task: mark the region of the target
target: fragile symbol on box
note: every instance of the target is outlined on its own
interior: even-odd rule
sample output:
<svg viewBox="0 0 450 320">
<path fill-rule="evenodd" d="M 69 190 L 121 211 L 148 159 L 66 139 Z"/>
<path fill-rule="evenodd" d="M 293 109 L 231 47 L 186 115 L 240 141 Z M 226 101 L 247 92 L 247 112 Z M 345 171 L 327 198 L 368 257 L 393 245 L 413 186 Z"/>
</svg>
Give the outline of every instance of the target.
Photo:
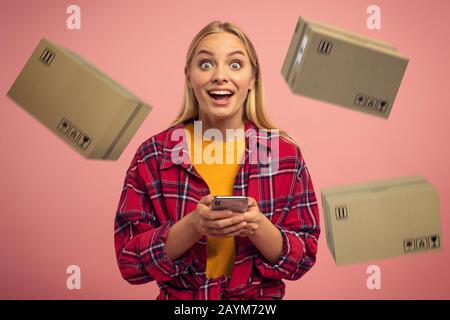
<svg viewBox="0 0 450 320">
<path fill-rule="evenodd" d="M 69 137 L 72 141 L 72 142 L 76 144 L 84 150 L 86 150 L 92 140 L 90 136 L 83 132 L 78 128 L 72 124 L 69 120 L 63 118 L 59 123 L 57 127 L 58 130 L 64 135 Z"/>
<path fill-rule="evenodd" d="M 349 218 L 348 217 L 348 215 L 347 206 L 343 205 L 345 206 L 338 206 L 335 208 L 336 218 L 337 220 L 341 220 Z"/>
<path fill-rule="evenodd" d="M 364 94 L 358 93 L 360 94 L 357 94 L 354 101 L 354 105 L 358 107 L 364 108 L 368 110 L 371 110 L 376 111 L 380 113 L 385 113 L 387 110 L 388 103 L 387 101 L 368 96 Z"/>
<path fill-rule="evenodd" d="M 64 134 L 66 135 L 71 126 L 71 123 L 67 120 L 63 118 L 60 122 L 57 128 L 60 131 Z"/>
<path fill-rule="evenodd" d="M 91 138 L 85 134 L 84 135 L 83 133 L 82 138 L 80 138 L 77 144 L 82 148 L 85 150 L 89 144 L 91 140 Z"/>
<path fill-rule="evenodd" d="M 326 40 L 322 39 L 319 44 L 318 51 L 318 53 L 326 55 L 330 55 L 330 54 L 333 44 L 331 41 Z"/>
<path fill-rule="evenodd" d="M 420 250 L 435 249 L 440 247 L 439 235 L 434 235 L 428 236 L 423 236 L 415 238 L 409 239 L 404 240 L 404 251 L 407 252 L 419 251 Z"/>
<path fill-rule="evenodd" d="M 368 96 L 367 103 L 366 107 L 369 109 L 376 109 L 378 105 L 378 100 L 375 98 L 369 97 Z"/>
<path fill-rule="evenodd" d="M 427 237 L 420 237 L 416 239 L 416 248 L 419 250 L 423 250 L 427 248 L 428 248 L 428 244 Z"/>
<path fill-rule="evenodd" d="M 382 100 L 380 100 L 378 111 L 380 112 L 384 112 L 382 113 L 386 112 L 386 111 L 388 104 L 386 101 Z"/>
<path fill-rule="evenodd" d="M 43 52 L 40 57 L 40 61 L 45 65 L 50 65 L 53 60 L 55 56 L 55 53 L 51 50 L 48 48 L 46 48 Z"/>
<path fill-rule="evenodd" d="M 67 135 L 72 139 L 72 141 L 76 143 L 79 138 L 81 134 L 80 130 L 74 126 L 72 126 L 69 130 Z"/>
<path fill-rule="evenodd" d="M 360 94 L 358 94 L 355 99 L 355 102 L 354 103 L 356 106 L 363 107 L 365 103 L 366 99 L 366 97 L 364 95 Z"/>
<path fill-rule="evenodd" d="M 429 237 L 429 242 L 430 248 L 436 248 L 440 247 L 439 235 L 433 235 Z"/>
<path fill-rule="evenodd" d="M 408 240 L 404 240 L 404 251 L 406 252 L 410 252 L 415 250 L 415 240 L 413 239 L 406 239 Z"/>
</svg>

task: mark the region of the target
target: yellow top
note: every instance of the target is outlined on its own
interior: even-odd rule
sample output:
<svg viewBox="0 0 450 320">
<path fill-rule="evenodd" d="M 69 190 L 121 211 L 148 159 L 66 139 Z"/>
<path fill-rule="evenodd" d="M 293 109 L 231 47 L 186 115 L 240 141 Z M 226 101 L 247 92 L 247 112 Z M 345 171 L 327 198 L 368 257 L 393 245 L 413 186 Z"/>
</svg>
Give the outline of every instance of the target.
<svg viewBox="0 0 450 320">
<path fill-rule="evenodd" d="M 201 132 L 194 134 L 194 127 L 192 122 L 185 125 L 191 163 L 206 182 L 212 195 L 233 195 L 233 186 L 245 148 L 245 136 L 240 136 L 231 139 L 226 137 L 223 140 L 213 141 L 202 139 Z M 215 278 L 224 275 L 231 275 L 231 271 L 234 263 L 235 255 L 235 248 L 234 237 L 220 238 L 212 237 L 208 237 L 207 242 L 207 255 L 206 278 Z"/>
</svg>

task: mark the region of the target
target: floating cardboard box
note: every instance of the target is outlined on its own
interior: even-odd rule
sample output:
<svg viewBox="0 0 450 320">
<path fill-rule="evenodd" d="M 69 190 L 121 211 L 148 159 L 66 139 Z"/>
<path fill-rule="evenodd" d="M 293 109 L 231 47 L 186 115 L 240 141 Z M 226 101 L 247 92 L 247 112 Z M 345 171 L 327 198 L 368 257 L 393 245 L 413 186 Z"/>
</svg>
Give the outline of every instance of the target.
<svg viewBox="0 0 450 320">
<path fill-rule="evenodd" d="M 410 176 L 363 184 L 359 184 L 327 188 L 321 189 L 321 195 L 326 231 L 327 243 L 335 261 L 338 265 L 412 254 L 442 248 L 442 242 L 439 213 L 439 202 L 437 190 L 423 178 L 419 176 Z"/>
<path fill-rule="evenodd" d="M 300 17 L 294 32 L 281 72 L 293 93 L 306 96 L 323 101 L 357 110 L 388 119 L 409 60 L 397 52 L 395 48 L 388 44 L 316 22 Z"/>
<path fill-rule="evenodd" d="M 8 92 L 9 97 L 84 157 L 94 159 L 117 160 L 152 108 L 79 56 L 71 51 L 55 44 L 46 39 L 42 39 Z"/>
</svg>

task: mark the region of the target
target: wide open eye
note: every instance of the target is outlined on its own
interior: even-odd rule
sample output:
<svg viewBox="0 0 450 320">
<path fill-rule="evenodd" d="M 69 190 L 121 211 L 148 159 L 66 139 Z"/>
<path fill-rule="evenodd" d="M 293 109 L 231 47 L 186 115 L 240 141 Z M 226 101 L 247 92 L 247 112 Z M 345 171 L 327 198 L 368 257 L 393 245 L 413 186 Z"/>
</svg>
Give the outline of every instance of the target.
<svg viewBox="0 0 450 320">
<path fill-rule="evenodd" d="M 210 61 L 206 60 L 207 61 L 202 61 L 200 65 L 200 68 L 206 70 L 210 69 L 211 67 L 212 69 L 212 63 Z"/>
<path fill-rule="evenodd" d="M 238 62 L 232 62 L 230 65 L 232 69 L 237 70 L 241 68 L 241 64 Z"/>
</svg>

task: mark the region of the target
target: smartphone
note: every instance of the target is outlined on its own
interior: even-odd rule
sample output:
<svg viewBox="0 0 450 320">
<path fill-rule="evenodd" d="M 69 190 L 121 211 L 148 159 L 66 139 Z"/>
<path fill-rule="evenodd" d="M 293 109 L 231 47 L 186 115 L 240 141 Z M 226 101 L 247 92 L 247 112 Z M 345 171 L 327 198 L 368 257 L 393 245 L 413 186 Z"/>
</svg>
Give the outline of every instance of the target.
<svg viewBox="0 0 450 320">
<path fill-rule="evenodd" d="M 235 211 L 243 213 L 248 211 L 248 198 L 245 196 L 214 196 L 212 200 L 211 209 L 214 210 L 226 210 L 226 209 Z"/>
</svg>

